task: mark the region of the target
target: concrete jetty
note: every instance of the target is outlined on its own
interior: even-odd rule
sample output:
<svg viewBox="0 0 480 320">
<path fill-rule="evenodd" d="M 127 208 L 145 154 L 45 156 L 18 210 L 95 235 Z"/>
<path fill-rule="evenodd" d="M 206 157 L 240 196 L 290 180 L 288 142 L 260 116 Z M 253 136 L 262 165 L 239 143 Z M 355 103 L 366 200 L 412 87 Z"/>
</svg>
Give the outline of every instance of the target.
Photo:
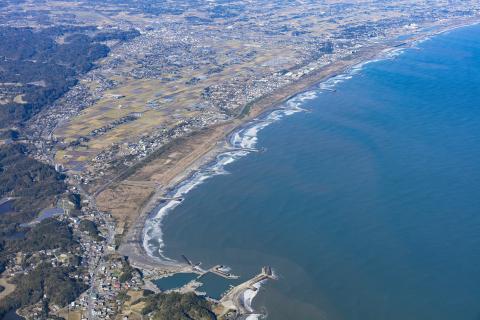
<svg viewBox="0 0 480 320">
<path fill-rule="evenodd" d="M 262 272 L 249 280 L 243 283 L 232 288 L 220 299 L 220 302 L 227 312 L 233 310 L 236 312 L 237 318 L 246 315 L 251 314 L 252 310 L 244 304 L 244 295 L 247 290 L 252 290 L 256 291 L 258 289 L 255 285 L 269 279 L 276 279 L 276 278 L 272 271 L 271 267 L 267 266 L 262 268 Z"/>
<path fill-rule="evenodd" d="M 226 268 L 225 267 L 221 265 L 217 265 L 207 270 L 210 272 L 224 278 L 229 279 L 238 279 L 239 277 L 239 276 L 232 274 L 222 269 Z"/>
</svg>

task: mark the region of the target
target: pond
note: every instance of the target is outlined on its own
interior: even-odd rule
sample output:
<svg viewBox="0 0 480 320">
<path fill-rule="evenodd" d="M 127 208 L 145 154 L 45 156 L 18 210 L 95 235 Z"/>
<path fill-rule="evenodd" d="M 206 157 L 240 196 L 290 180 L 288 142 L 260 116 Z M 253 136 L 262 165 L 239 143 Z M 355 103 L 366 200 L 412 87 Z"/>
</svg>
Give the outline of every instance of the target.
<svg viewBox="0 0 480 320">
<path fill-rule="evenodd" d="M 22 317 L 17 314 L 15 310 L 12 310 L 10 311 L 4 315 L 3 320 L 24 320 L 26 319 Z"/>
<path fill-rule="evenodd" d="M 1 204 L 0 203 L 0 214 L 8 213 L 13 211 L 12 201 L 7 201 Z M 0 202 L 1 203 L 1 200 Z"/>
</svg>

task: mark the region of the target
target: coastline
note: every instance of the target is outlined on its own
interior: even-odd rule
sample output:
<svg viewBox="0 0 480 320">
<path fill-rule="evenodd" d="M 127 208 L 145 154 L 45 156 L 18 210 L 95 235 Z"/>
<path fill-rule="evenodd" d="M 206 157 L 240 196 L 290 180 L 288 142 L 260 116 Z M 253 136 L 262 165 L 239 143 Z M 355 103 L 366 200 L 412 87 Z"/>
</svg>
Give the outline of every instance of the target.
<svg viewBox="0 0 480 320">
<path fill-rule="evenodd" d="M 312 90 L 314 86 L 342 74 L 356 65 L 362 64 L 373 59 L 380 53 L 388 47 L 382 45 L 376 47 L 376 50 L 365 50 L 363 54 L 348 61 L 343 60 L 321 69 L 305 78 L 298 81 L 290 86 L 288 92 L 276 93 L 277 97 L 270 95 L 261 99 L 252 106 L 248 115 L 217 126 L 213 128 L 213 133 L 209 135 L 210 141 L 210 147 L 195 154 L 190 161 L 175 165 L 173 172 L 166 177 L 165 183 L 158 187 L 155 192 L 143 207 L 133 226 L 128 231 L 118 251 L 122 254 L 129 257 L 130 263 L 146 270 L 162 269 L 166 273 L 190 271 L 188 265 L 168 259 L 162 259 L 150 256 L 145 248 L 144 228 L 147 222 L 160 209 L 159 204 L 173 192 L 190 179 L 198 172 L 215 162 L 216 158 L 223 153 L 231 151 L 230 142 L 235 133 L 247 128 L 254 122 L 277 110 L 281 110 L 281 105 L 286 103 L 295 97 Z"/>
<path fill-rule="evenodd" d="M 147 222 L 154 217 L 162 207 L 158 203 L 174 195 L 198 173 L 206 170 L 217 162 L 219 155 L 234 151 L 235 146 L 232 141 L 238 133 L 248 129 L 258 122 L 262 121 L 278 110 L 287 110 L 284 105 L 293 99 L 313 90 L 323 90 L 319 85 L 343 75 L 352 74 L 354 70 L 359 70 L 365 64 L 379 60 L 388 59 L 392 53 L 410 48 L 420 42 L 428 39 L 433 36 L 466 26 L 478 24 L 478 20 L 467 22 L 452 22 L 444 26 L 438 26 L 436 30 L 417 35 L 407 40 L 391 40 L 381 44 L 364 48 L 349 60 L 341 60 L 313 72 L 306 77 L 299 80 L 280 92 L 275 92 L 268 96 L 262 98 L 251 106 L 250 112 L 246 116 L 237 118 L 230 122 L 219 125 L 212 131 L 216 134 L 211 134 L 210 147 L 195 154 L 190 160 L 177 165 L 169 181 L 157 189 L 155 193 L 143 208 L 134 225 L 129 231 L 119 252 L 128 256 L 133 264 L 148 270 L 161 269 L 168 273 L 192 271 L 189 265 L 173 261 L 166 257 L 162 258 L 151 256 L 145 246 L 145 230 Z M 167 200 L 166 204 L 176 200 Z M 251 150 L 243 151 L 248 154 Z"/>
</svg>

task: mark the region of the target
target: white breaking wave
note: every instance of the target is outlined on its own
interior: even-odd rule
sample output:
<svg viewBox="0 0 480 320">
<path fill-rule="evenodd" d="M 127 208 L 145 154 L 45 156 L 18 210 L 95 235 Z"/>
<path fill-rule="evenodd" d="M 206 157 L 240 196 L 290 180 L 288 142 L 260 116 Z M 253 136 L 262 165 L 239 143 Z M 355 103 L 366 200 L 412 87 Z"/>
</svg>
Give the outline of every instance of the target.
<svg viewBox="0 0 480 320">
<path fill-rule="evenodd" d="M 385 50 L 378 59 L 367 61 L 354 66 L 346 72 L 328 79 L 322 82 L 313 90 L 299 94 L 290 99 L 279 108 L 262 117 L 254 119 L 248 124 L 234 132 L 230 137 L 229 141 L 231 148 L 218 155 L 214 161 L 197 171 L 188 179 L 179 184 L 167 197 L 177 199 L 182 199 L 186 194 L 209 178 L 216 175 L 229 174 L 225 169 L 227 165 L 243 157 L 256 150 L 255 148 L 258 142 L 258 132 L 273 123 L 287 116 L 306 110 L 300 107 L 307 101 L 317 98 L 319 93 L 323 91 L 333 91 L 337 85 L 351 78 L 362 70 L 365 65 L 376 61 L 394 58 L 403 53 L 406 48 L 397 48 L 395 49 Z M 162 227 L 162 223 L 165 216 L 172 210 L 183 202 L 180 200 L 169 200 L 160 206 L 157 212 L 152 214 L 145 226 L 144 231 L 143 244 L 145 249 L 150 256 L 161 258 L 167 261 L 175 262 L 163 254 L 164 245 Z M 254 313 L 252 306 L 253 299 L 257 294 L 263 282 L 255 284 L 257 290 L 246 290 L 243 295 L 242 299 L 245 306 L 252 314 L 248 315 L 247 320 L 258 320 L 265 317 L 265 315 Z"/>
<path fill-rule="evenodd" d="M 242 303 L 249 312 L 251 312 L 246 319 L 249 320 L 257 320 L 263 317 L 265 315 L 261 314 L 254 313 L 254 310 L 252 306 L 253 300 L 258 293 L 261 287 L 266 281 L 267 280 L 263 280 L 263 281 L 257 283 L 252 286 L 256 288 L 256 290 L 250 289 L 248 289 L 243 292 L 242 299 Z"/>
<path fill-rule="evenodd" d="M 273 123 L 285 117 L 305 110 L 300 107 L 307 100 L 315 99 L 321 91 L 332 91 L 341 83 L 352 78 L 355 75 L 362 71 L 366 65 L 374 62 L 396 58 L 412 47 L 416 47 L 421 43 L 431 38 L 427 37 L 413 42 L 407 47 L 386 49 L 380 54 L 378 58 L 363 62 L 350 68 L 346 72 L 328 79 L 320 83 L 316 89 L 300 94 L 289 100 L 280 108 L 273 111 L 264 117 L 255 119 L 250 123 L 232 134 L 229 141 L 232 149 L 218 155 L 212 163 L 196 172 L 187 180 L 178 185 L 177 188 L 168 196 L 174 198 L 183 197 L 190 191 L 212 176 L 224 174 L 228 174 L 224 167 L 236 160 L 247 155 L 254 150 L 258 142 L 258 132 Z M 174 261 L 163 255 L 164 241 L 163 243 L 162 222 L 164 217 L 172 210 L 182 203 L 181 201 L 173 200 L 165 203 L 158 210 L 149 220 L 144 229 L 144 246 L 150 256 L 159 256 L 167 260 Z M 255 313 L 252 304 L 262 285 L 265 281 L 254 285 L 256 290 L 249 289 L 245 291 L 242 296 L 242 303 L 251 313 L 245 318 L 248 320 L 258 320 L 266 317 L 264 314 Z"/>
<path fill-rule="evenodd" d="M 143 244 L 148 254 L 154 257 L 158 257 L 168 261 L 174 261 L 163 254 L 164 245 L 162 227 L 162 222 L 165 216 L 172 210 L 181 204 L 181 200 L 186 194 L 212 176 L 224 174 L 228 174 L 224 167 L 236 160 L 247 155 L 252 151 L 256 151 L 255 147 L 258 142 L 258 132 L 273 123 L 285 117 L 305 110 L 300 107 L 305 101 L 313 99 L 317 97 L 316 91 L 310 91 L 298 95 L 286 102 L 282 107 L 271 112 L 265 116 L 255 119 L 250 123 L 233 133 L 230 138 L 231 149 L 219 154 L 213 162 L 196 172 L 188 179 L 178 185 L 167 197 L 180 200 L 170 200 L 161 205 L 156 213 L 149 218 L 144 230 Z"/>
<path fill-rule="evenodd" d="M 378 59 L 367 61 L 354 66 L 344 73 L 330 78 L 320 83 L 316 89 L 298 94 L 286 102 L 279 108 L 259 118 L 254 119 L 248 124 L 234 132 L 230 137 L 230 141 L 231 149 L 219 154 L 213 162 L 196 172 L 188 179 L 178 185 L 168 196 L 175 199 L 184 197 L 190 191 L 212 176 L 224 174 L 229 174 L 225 169 L 227 165 L 247 155 L 251 152 L 256 150 L 255 148 L 258 142 L 258 132 L 273 123 L 285 117 L 305 110 L 301 107 L 306 101 L 315 99 L 323 91 L 333 91 L 338 84 L 350 79 L 356 74 L 362 70 L 365 65 L 376 61 L 394 58 L 403 52 L 405 48 L 384 50 Z M 162 221 L 166 214 L 181 204 L 181 200 L 170 200 L 162 205 L 155 214 L 151 216 L 146 224 L 144 231 L 143 244 L 148 254 L 154 257 L 158 257 L 170 261 L 175 261 L 163 255 L 164 241 L 163 243 Z"/>
<path fill-rule="evenodd" d="M 394 59 L 404 53 L 406 48 L 393 48 L 383 50 L 380 54 L 378 58 L 365 61 L 351 67 L 345 72 L 341 74 L 332 77 L 322 82 L 318 86 L 319 91 L 333 91 L 339 84 L 344 82 L 353 78 L 353 76 L 359 73 L 363 70 L 366 65 L 376 62 L 386 60 Z"/>
</svg>

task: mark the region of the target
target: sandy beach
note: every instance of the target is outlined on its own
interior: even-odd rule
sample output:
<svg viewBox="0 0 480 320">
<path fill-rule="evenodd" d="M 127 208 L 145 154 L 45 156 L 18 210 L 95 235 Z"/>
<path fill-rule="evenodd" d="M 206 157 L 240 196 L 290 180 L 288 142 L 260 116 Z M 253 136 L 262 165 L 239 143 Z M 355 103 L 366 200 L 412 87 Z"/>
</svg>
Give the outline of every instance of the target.
<svg viewBox="0 0 480 320">
<path fill-rule="evenodd" d="M 148 257 L 143 246 L 143 228 L 150 214 L 166 196 L 169 191 L 173 189 L 180 183 L 185 180 L 202 167 L 213 161 L 217 155 L 228 150 L 229 146 L 228 138 L 232 133 L 261 115 L 273 111 L 294 96 L 331 77 L 345 72 L 349 68 L 374 58 L 387 47 L 382 45 L 377 47 L 365 49 L 348 60 L 343 60 L 315 72 L 282 90 L 265 97 L 253 104 L 247 115 L 239 117 L 234 120 L 193 134 L 186 138 L 172 142 L 173 145 L 157 158 L 128 178 L 129 181 L 151 181 L 156 185 L 155 190 L 146 203 L 141 209 L 140 213 L 125 237 L 119 250 L 121 254 L 129 256 L 131 263 L 139 265 L 164 268 L 169 271 L 175 271 L 179 269 L 185 269 L 183 265 Z M 178 159 L 171 167 L 173 159 Z"/>
<path fill-rule="evenodd" d="M 263 97 L 249 106 L 236 119 L 195 132 L 171 142 L 124 180 L 111 185 L 99 194 L 100 209 L 110 210 L 117 221 L 126 216 L 121 229 L 124 233 L 118 252 L 127 257 L 132 265 L 143 270 L 149 279 L 153 279 L 180 272 L 199 272 L 195 267 L 185 262 L 179 262 L 156 253 L 149 252 L 145 240 L 146 225 L 156 224 L 160 243 L 160 251 L 163 244 L 161 234 L 161 218 L 156 217 L 161 207 L 183 199 L 175 199 L 181 194 L 178 190 L 182 185 L 195 178 L 195 174 L 207 170 L 218 160 L 218 156 L 236 149 L 232 144 L 232 138 L 243 129 L 247 129 L 278 110 L 283 110 L 288 101 L 297 97 L 303 93 L 320 90 L 319 85 L 332 78 L 334 84 L 337 77 L 347 79 L 366 63 L 395 56 L 396 52 L 406 49 L 437 34 L 464 26 L 478 23 L 478 21 L 459 21 L 436 27 L 432 31 L 420 34 L 407 40 L 390 41 L 362 48 L 354 52 L 348 57 L 312 72 L 292 84 Z M 248 295 L 245 288 L 237 288 L 236 292 L 220 303 L 227 310 L 233 306 L 240 306 Z M 235 307 L 242 314 L 254 312 Z M 124 204 L 119 210 L 118 203 Z"/>
<path fill-rule="evenodd" d="M 458 21 L 439 26 L 433 31 L 418 35 L 407 40 L 396 40 L 361 48 L 348 57 L 314 71 L 295 82 L 260 99 L 245 108 L 249 108 L 235 119 L 191 134 L 173 141 L 154 157 L 123 181 L 113 184 L 100 193 L 96 200 L 102 210 L 110 210 L 116 218 L 127 215 L 126 223 L 121 227 L 126 229 L 119 251 L 122 255 L 128 256 L 132 264 L 143 269 L 167 273 L 191 271 L 191 267 L 185 264 L 149 256 L 143 245 L 143 236 L 145 224 L 152 213 L 162 200 L 166 200 L 170 192 L 183 181 L 192 176 L 196 171 L 214 161 L 217 155 L 228 150 L 230 146 L 228 137 L 233 133 L 262 115 L 272 112 L 293 97 L 312 88 L 322 82 L 335 76 L 346 73 L 354 67 L 373 60 L 387 58 L 390 51 L 407 48 L 418 42 L 440 33 L 464 26 L 479 23 L 476 21 Z M 143 193 L 139 194 L 132 193 L 132 187 L 138 190 L 138 186 L 143 186 Z M 128 203 L 119 209 L 117 202 Z"/>
</svg>

